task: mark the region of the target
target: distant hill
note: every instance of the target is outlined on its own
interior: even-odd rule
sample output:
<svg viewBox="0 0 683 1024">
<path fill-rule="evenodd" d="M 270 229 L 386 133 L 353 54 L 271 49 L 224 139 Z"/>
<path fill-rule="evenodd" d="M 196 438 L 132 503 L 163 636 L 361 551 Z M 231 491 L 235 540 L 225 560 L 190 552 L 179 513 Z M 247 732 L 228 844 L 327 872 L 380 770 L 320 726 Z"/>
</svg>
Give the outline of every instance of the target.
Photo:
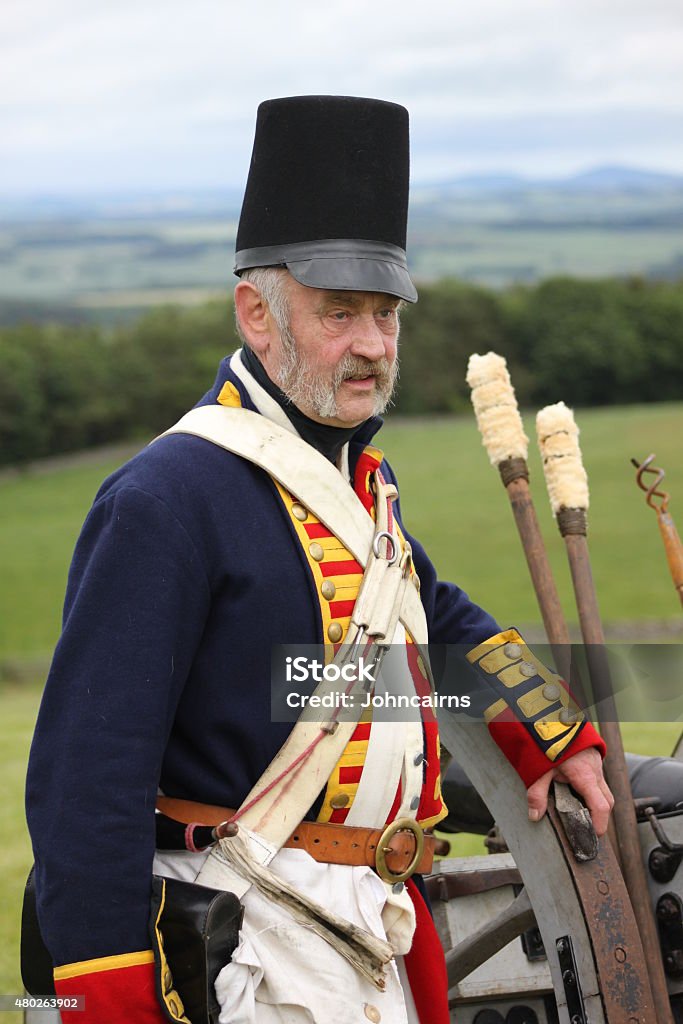
<svg viewBox="0 0 683 1024">
<path fill-rule="evenodd" d="M 498 288 L 561 274 L 590 277 L 620 275 L 675 279 L 683 277 L 683 176 L 621 166 L 600 166 L 561 178 L 533 179 L 505 172 L 466 175 L 444 182 L 413 184 L 409 225 L 409 259 L 417 281 L 449 276 Z M 163 302 L 193 303 L 227 292 L 233 282 L 231 266 L 241 196 L 236 189 L 198 192 L 177 190 L 99 195 L 0 197 L 0 323 L 17 322 L 31 316 L 52 319 L 64 305 L 64 319 L 79 319 L 79 314 L 99 320 L 129 319 L 141 309 Z"/>
<path fill-rule="evenodd" d="M 566 180 L 566 186 L 593 189 L 626 189 L 657 190 L 663 188 L 683 188 L 683 175 L 676 175 L 618 166 L 606 166 L 586 171 L 575 175 Z"/>
<path fill-rule="evenodd" d="M 22 196 L 0 196 L 0 223 L 17 222 L 69 221 L 95 218 L 105 220 L 135 220 L 156 217 L 173 219 L 187 217 L 194 218 L 214 214 L 235 217 L 239 216 L 242 194 L 238 189 L 213 189 L 198 191 L 180 188 L 171 190 L 93 194 L 38 194 Z M 601 191 L 683 189 L 683 173 L 679 175 L 618 165 L 596 167 L 571 175 L 553 178 L 531 177 L 505 172 L 472 173 L 435 183 L 413 182 L 411 198 L 419 202 L 454 192 L 480 193 L 484 194 L 583 191 Z"/>
<path fill-rule="evenodd" d="M 109 193 L 0 195 L 0 223 L 78 222 L 91 219 L 106 221 L 118 220 L 135 221 L 151 217 L 172 219 L 188 217 L 192 218 L 216 214 L 238 216 L 241 200 L 241 192 L 235 189 L 198 191 L 179 188 L 173 190 Z"/>
<path fill-rule="evenodd" d="M 511 173 L 492 173 L 470 174 L 442 182 L 427 185 L 416 183 L 413 188 L 413 193 L 416 198 L 451 192 L 492 193 L 520 193 L 538 191 L 548 192 L 585 191 L 614 191 L 631 190 L 652 191 L 662 189 L 683 189 L 683 176 L 623 166 L 603 166 L 588 169 L 572 175 L 555 178 L 533 178 Z"/>
</svg>

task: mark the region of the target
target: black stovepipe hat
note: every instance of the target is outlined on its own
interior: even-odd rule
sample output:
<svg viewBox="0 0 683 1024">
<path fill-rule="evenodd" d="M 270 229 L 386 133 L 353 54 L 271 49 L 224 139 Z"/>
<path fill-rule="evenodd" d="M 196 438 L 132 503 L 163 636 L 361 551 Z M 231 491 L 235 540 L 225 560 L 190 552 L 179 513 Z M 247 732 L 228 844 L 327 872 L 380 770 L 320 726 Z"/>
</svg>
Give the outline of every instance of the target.
<svg viewBox="0 0 683 1024">
<path fill-rule="evenodd" d="M 304 96 L 269 100 L 259 105 L 251 164 L 236 239 L 235 274 L 252 267 L 285 266 L 299 283 L 312 287 L 339 290 L 358 290 L 387 293 L 414 302 L 418 295 L 407 271 L 406 246 L 409 176 L 409 134 L 407 110 L 398 104 L 360 97 Z"/>
</svg>

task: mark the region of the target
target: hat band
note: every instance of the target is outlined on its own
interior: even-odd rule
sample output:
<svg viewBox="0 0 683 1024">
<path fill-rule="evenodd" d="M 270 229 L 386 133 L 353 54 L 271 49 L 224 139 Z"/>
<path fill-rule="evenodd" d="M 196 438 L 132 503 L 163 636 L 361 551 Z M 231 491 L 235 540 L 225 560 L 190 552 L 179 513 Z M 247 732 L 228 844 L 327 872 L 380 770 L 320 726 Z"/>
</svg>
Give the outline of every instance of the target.
<svg viewBox="0 0 683 1024">
<path fill-rule="evenodd" d="M 276 245 L 255 247 L 238 251 L 235 255 L 234 273 L 254 267 L 284 265 L 291 261 L 315 259 L 355 258 L 377 260 L 397 264 L 407 271 L 407 260 L 405 250 L 393 244 L 363 239 L 324 239 Z"/>
<path fill-rule="evenodd" d="M 279 245 L 256 247 L 238 251 L 235 256 L 234 272 L 239 275 L 243 271 L 254 267 L 285 266 L 299 283 L 312 287 L 337 290 L 352 290 L 382 292 L 398 296 L 410 302 L 416 302 L 417 292 L 408 274 L 406 253 L 402 248 L 389 243 L 360 239 L 325 239 Z"/>
</svg>

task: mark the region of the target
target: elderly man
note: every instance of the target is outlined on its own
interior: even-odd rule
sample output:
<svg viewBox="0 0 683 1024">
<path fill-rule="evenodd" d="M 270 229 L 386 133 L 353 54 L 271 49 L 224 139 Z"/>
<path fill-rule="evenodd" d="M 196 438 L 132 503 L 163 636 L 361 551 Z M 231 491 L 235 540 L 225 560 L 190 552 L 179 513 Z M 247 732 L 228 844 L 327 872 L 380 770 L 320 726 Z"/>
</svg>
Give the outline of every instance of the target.
<svg viewBox="0 0 683 1024">
<path fill-rule="evenodd" d="M 426 830 L 446 814 L 440 793 L 438 732 L 433 714 L 382 730 L 367 713 L 347 726 L 330 722 L 295 758 L 290 751 L 308 726 L 270 720 L 271 652 L 276 645 L 327 645 L 328 659 L 339 657 L 346 639 L 360 645 L 359 606 L 372 622 L 400 555 L 385 640 L 395 643 L 405 664 L 402 682 L 420 696 L 430 692 L 425 640 L 472 647 L 490 730 L 529 788 L 530 816 L 542 816 L 552 776 L 570 781 L 586 798 L 599 833 L 605 832 L 611 801 L 601 770 L 602 742 L 587 722 L 561 719 L 546 731 L 512 718 L 498 662 L 518 666 L 526 649 L 514 631 L 503 631 L 454 584 L 440 582 L 421 545 L 403 528 L 392 471 L 373 442 L 396 378 L 400 304 L 416 300 L 405 257 L 408 180 L 408 112 L 393 103 L 346 97 L 298 97 L 262 103 L 237 240 L 235 310 L 244 348 L 221 364 L 214 386 L 177 429 L 157 440 L 103 484 L 82 531 L 69 577 L 63 630 L 44 695 L 31 756 L 27 802 L 35 853 L 39 916 L 59 995 L 85 994 L 85 1012 L 62 1013 L 66 1022 L 187 1020 L 173 987 L 150 898 L 153 873 L 229 889 L 235 880 L 245 909 L 241 936 L 216 980 L 221 1022 L 380 1021 L 443 1024 L 448 1020 L 444 964 L 418 875 L 429 868 L 431 850 L 413 854 Z M 201 848 L 196 829 L 233 817 L 247 838 L 247 860 L 260 841 L 259 867 L 276 887 L 290 885 L 296 907 L 268 898 L 257 871 L 242 886 L 239 865 L 219 859 L 232 831 L 223 827 L 221 847 Z M 327 913 L 370 949 L 388 950 L 379 976 L 341 953 L 328 932 L 306 924 Z M 155 851 L 156 802 L 165 815 L 182 823 L 185 849 Z M 486 641 L 499 660 L 490 673 L 481 668 L 481 647 Z M 408 871 L 395 842 L 397 834 L 409 838 Z M 570 697 L 561 687 L 556 710 L 567 711 Z M 384 831 L 387 861 L 381 863 L 376 848 Z M 539 687 L 539 677 L 521 680 L 520 687 Z"/>
</svg>

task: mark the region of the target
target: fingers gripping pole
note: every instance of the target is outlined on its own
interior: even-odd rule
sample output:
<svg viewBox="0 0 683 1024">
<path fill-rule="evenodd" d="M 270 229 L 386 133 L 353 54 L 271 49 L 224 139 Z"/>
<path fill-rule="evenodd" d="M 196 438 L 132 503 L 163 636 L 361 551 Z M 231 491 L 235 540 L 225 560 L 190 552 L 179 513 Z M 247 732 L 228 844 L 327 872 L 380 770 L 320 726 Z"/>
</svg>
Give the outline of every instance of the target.
<svg viewBox="0 0 683 1024">
<path fill-rule="evenodd" d="M 483 356 L 474 354 L 469 359 L 467 381 L 472 390 L 472 401 L 483 443 L 492 464 L 498 468 L 509 497 L 532 580 L 547 636 L 552 647 L 558 671 L 569 679 L 567 661 L 569 636 L 529 488 L 527 460 L 528 444 L 505 359 L 492 351 Z"/>
<path fill-rule="evenodd" d="M 587 662 L 596 701 L 601 731 L 609 749 L 604 766 L 607 781 L 615 797 L 613 816 L 622 869 L 644 948 L 648 954 L 648 968 L 658 1020 L 665 1024 L 672 1022 L 670 1006 L 660 953 L 656 926 L 649 902 L 644 896 L 648 891 L 638 836 L 634 805 L 624 756 L 623 745 L 614 702 L 603 632 L 589 557 L 587 539 L 588 482 L 578 441 L 579 433 L 572 411 L 561 402 L 542 409 L 537 416 L 537 434 L 550 503 L 566 546 Z"/>
</svg>

